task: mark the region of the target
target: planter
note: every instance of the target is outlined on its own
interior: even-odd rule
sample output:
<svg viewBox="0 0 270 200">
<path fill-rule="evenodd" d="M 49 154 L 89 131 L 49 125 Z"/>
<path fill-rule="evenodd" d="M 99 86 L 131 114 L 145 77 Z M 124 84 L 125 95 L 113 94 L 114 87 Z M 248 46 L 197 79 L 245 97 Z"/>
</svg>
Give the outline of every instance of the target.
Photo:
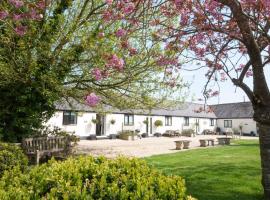
<svg viewBox="0 0 270 200">
<path fill-rule="evenodd" d="M 109 137 L 111 139 L 116 139 L 117 135 L 116 137 L 116 134 L 110 134 Z"/>
<path fill-rule="evenodd" d="M 90 140 L 96 140 L 96 138 L 97 140 L 96 135 L 90 135 L 90 137 L 89 135 L 87 139 Z"/>
<path fill-rule="evenodd" d="M 119 138 L 123 140 L 137 140 L 138 138 L 138 136 L 137 135 L 133 135 L 132 137 L 132 135 L 128 135 L 122 134 L 123 135 L 119 135 Z"/>
</svg>

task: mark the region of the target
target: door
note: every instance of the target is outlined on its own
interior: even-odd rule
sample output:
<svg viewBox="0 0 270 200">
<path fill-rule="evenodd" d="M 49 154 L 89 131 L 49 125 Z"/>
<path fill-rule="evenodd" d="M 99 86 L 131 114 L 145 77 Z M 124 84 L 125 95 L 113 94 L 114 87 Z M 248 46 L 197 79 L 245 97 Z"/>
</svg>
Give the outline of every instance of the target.
<svg viewBox="0 0 270 200">
<path fill-rule="evenodd" d="M 145 125 L 146 123 L 146 135 L 149 136 L 149 118 L 147 116 L 146 121 Z"/>
<path fill-rule="evenodd" d="M 153 126 L 152 121 L 152 117 L 150 117 L 150 122 L 149 120 L 150 125 L 149 123 L 150 129 L 150 133 L 152 136 L 153 132 L 153 128 L 152 130 Z"/>
<path fill-rule="evenodd" d="M 195 130 L 197 135 L 200 131 L 200 126 L 199 119 L 196 119 L 195 126 Z"/>
<path fill-rule="evenodd" d="M 103 115 L 96 114 L 96 121 L 97 119 L 96 128 L 96 136 L 101 136 L 105 134 L 104 128 L 105 122 L 105 116 Z"/>
</svg>

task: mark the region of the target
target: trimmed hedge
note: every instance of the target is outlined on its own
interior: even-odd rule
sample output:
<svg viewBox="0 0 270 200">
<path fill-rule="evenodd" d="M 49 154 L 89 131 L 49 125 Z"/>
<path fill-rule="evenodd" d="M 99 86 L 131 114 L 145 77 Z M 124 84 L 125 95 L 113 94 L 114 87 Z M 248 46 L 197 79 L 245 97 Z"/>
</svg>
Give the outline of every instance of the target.
<svg viewBox="0 0 270 200">
<path fill-rule="evenodd" d="M 28 164 L 28 160 L 27 158 L 20 147 L 13 144 L 5 143 L 0 142 L 0 177 L 3 175 L 4 171 L 14 169 L 12 168 L 19 167 L 20 170 L 24 170 L 27 168 Z"/>
<path fill-rule="evenodd" d="M 181 177 L 175 176 L 166 176 L 148 166 L 145 161 L 137 159 L 131 159 L 123 157 L 111 160 L 101 157 L 97 158 L 89 157 L 81 157 L 77 158 L 70 158 L 63 162 L 57 162 L 53 160 L 48 163 L 32 168 L 29 173 L 25 174 L 21 173 L 19 169 L 14 169 L 3 176 L 0 182 L 0 200 L 11 199 L 99 199 L 114 200 L 123 199 L 136 199 L 140 200 L 147 199 L 164 199 L 169 200 L 176 199 L 183 200 L 192 198 L 187 196 L 184 181 Z"/>
<path fill-rule="evenodd" d="M 183 131 L 182 129 L 181 135 L 184 136 L 190 137 L 195 136 L 195 131 L 192 129 L 184 129 Z"/>
</svg>

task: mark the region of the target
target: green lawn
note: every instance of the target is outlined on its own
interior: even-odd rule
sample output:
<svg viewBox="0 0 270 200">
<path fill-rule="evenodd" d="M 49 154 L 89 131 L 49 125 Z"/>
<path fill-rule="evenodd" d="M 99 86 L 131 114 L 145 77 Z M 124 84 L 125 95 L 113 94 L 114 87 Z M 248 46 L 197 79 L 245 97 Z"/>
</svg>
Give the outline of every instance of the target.
<svg viewBox="0 0 270 200">
<path fill-rule="evenodd" d="M 254 140 L 250 141 L 234 141 L 231 146 L 227 146 L 215 148 L 201 149 L 193 150 L 171 154 L 161 155 L 145 158 L 147 162 L 167 174 L 179 175 L 185 178 L 188 193 L 200 200 L 258 200 L 262 199 L 262 188 L 260 184 L 260 162 L 258 141 Z"/>
</svg>

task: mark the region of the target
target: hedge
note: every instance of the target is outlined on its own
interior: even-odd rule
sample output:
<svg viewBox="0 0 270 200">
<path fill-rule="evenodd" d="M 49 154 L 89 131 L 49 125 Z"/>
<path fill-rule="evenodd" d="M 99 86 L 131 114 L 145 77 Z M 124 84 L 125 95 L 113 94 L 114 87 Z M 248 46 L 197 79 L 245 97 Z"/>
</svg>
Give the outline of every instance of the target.
<svg viewBox="0 0 270 200">
<path fill-rule="evenodd" d="M 181 177 L 175 176 L 166 176 L 148 166 L 145 161 L 132 158 L 132 159 L 123 157 L 111 160 L 102 157 L 96 158 L 86 156 L 77 158 L 70 158 L 62 162 L 58 162 L 53 160 L 46 164 L 38 166 L 32 168 L 29 173 L 24 174 L 17 168 L 5 173 L 0 182 L 0 200 L 11 199 L 95 199 L 118 200 L 132 199 L 136 200 L 153 199 L 153 200 L 162 199 L 170 200 L 177 199 L 182 200 L 193 199 L 186 195 L 186 191 L 184 181 Z"/>
<path fill-rule="evenodd" d="M 21 170 L 25 170 L 27 168 L 28 164 L 28 160 L 27 158 L 20 147 L 13 144 L 6 143 L 0 142 L 0 178 L 6 170 L 10 170 L 16 167 L 17 167 Z"/>
</svg>

